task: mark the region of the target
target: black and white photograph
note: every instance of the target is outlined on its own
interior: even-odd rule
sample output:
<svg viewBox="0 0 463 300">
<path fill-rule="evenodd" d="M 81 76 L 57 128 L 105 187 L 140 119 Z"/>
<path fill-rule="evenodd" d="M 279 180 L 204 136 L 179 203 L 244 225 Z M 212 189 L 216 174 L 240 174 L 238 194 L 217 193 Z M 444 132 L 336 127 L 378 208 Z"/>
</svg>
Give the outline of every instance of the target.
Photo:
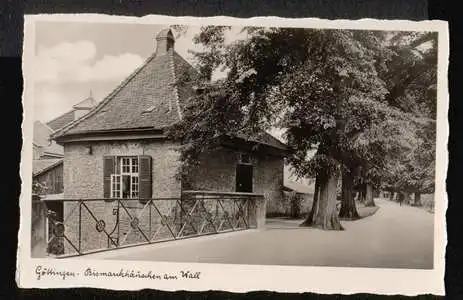
<svg viewBox="0 0 463 300">
<path fill-rule="evenodd" d="M 371 279 L 381 270 L 398 280 L 415 276 L 413 272 L 442 272 L 445 243 L 445 174 L 447 166 L 447 28 L 445 22 L 411 23 L 345 21 L 344 25 L 331 21 L 308 24 L 230 20 L 208 22 L 172 18 L 167 22 L 116 21 L 67 19 L 36 19 L 25 36 L 25 81 L 23 133 L 27 130 L 23 147 L 19 269 L 27 261 L 32 267 L 20 274 L 35 280 L 60 273 L 59 263 L 78 268 L 73 273 L 108 280 L 151 266 L 155 270 L 172 263 L 190 266 L 185 277 L 199 278 L 202 265 L 220 272 L 229 268 L 273 268 L 309 270 L 342 270 L 371 272 Z M 415 286 L 442 286 L 428 277 Z M 101 271 L 87 262 L 108 263 Z M 41 270 L 37 271 L 35 261 L 40 261 Z M 50 286 L 61 279 L 50 279 Z M 178 281 L 178 289 L 186 288 Z"/>
</svg>

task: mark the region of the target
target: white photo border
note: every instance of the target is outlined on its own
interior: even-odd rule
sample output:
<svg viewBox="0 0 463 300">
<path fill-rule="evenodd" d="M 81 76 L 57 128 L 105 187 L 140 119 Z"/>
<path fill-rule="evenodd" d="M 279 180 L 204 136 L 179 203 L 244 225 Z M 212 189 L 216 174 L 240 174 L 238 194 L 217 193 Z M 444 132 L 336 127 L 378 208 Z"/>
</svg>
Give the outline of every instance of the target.
<svg viewBox="0 0 463 300">
<path fill-rule="evenodd" d="M 197 17 L 176 17 L 153 15 L 142 17 L 129 17 L 94 14 L 57 14 L 55 15 L 25 15 L 23 57 L 24 90 L 23 95 L 24 116 L 22 125 L 23 145 L 21 156 L 20 173 L 22 181 L 22 188 L 20 198 L 20 229 L 18 235 L 18 243 L 16 280 L 20 288 L 64 288 L 89 287 L 116 290 L 138 290 L 148 288 L 170 291 L 183 290 L 197 291 L 218 290 L 233 292 L 245 292 L 263 290 L 281 292 L 310 292 L 324 294 L 349 294 L 358 293 L 415 295 L 424 294 L 444 295 L 445 248 L 447 243 L 445 215 L 448 200 L 445 185 L 448 161 L 447 143 L 449 131 L 447 118 L 449 101 L 447 76 L 449 52 L 448 22 L 435 20 L 430 21 L 382 20 L 369 19 L 351 20 L 327 20 L 314 18 L 302 19 L 293 19 L 273 17 L 260 17 L 244 19 L 220 16 L 203 18 Z M 280 27 L 292 27 L 411 31 L 438 31 L 438 92 L 436 158 L 436 163 L 434 251 L 434 269 L 430 270 L 364 268 L 304 267 L 187 263 L 148 262 L 97 260 L 90 260 L 83 257 L 78 260 L 54 259 L 35 259 L 30 256 L 31 200 L 32 172 L 32 137 L 34 114 L 34 72 L 40 72 L 34 69 L 35 23 L 42 21 L 53 22 L 126 23 L 149 24 L 214 25 Z M 120 268 L 171 274 L 184 269 L 202 273 L 199 280 L 164 280 L 90 277 L 82 276 L 87 267 L 105 271 L 118 272 Z M 73 278 L 71 274 L 65 279 L 58 277 L 39 277 L 36 272 L 38 266 L 45 268 L 52 268 L 57 271 L 66 271 L 80 275 Z"/>
</svg>

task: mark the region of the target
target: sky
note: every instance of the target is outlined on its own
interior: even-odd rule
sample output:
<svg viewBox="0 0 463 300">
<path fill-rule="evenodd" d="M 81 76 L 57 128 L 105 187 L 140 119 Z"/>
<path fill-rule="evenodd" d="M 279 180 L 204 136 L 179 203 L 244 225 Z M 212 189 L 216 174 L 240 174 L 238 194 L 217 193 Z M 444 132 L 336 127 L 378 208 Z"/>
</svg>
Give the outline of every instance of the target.
<svg viewBox="0 0 463 300">
<path fill-rule="evenodd" d="M 158 32 L 167 27 L 162 25 L 67 22 L 39 22 L 36 24 L 35 53 L 34 67 L 40 70 L 35 78 L 34 119 L 39 121 L 46 122 L 70 110 L 73 105 L 88 97 L 90 93 L 99 102 L 106 96 L 122 81 L 137 68 L 154 52 L 156 44 L 155 38 Z M 193 43 L 192 39 L 199 31 L 201 27 L 190 27 L 181 36 L 176 39 L 175 50 L 194 66 L 194 60 L 189 50 L 200 50 L 201 48 Z M 226 34 L 226 39 L 228 43 L 244 37 L 240 28 L 236 27 Z M 222 72 L 216 72 L 215 77 L 224 76 Z"/>
</svg>

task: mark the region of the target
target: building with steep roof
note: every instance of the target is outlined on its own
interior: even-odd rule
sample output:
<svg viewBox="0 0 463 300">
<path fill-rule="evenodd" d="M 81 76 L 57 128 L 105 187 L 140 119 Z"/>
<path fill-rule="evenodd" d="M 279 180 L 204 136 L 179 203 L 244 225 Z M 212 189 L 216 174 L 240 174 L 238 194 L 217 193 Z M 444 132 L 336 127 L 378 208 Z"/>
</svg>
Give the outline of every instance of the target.
<svg viewBox="0 0 463 300">
<path fill-rule="evenodd" d="M 33 172 L 34 184 L 41 184 L 42 194 L 44 195 L 57 194 L 61 194 L 63 191 L 63 159 L 50 158 L 52 159 L 43 159 L 35 160 L 33 164 Z"/>
<path fill-rule="evenodd" d="M 89 97 L 74 105 L 71 110 L 61 115 L 46 123 L 35 121 L 33 128 L 33 180 L 34 184 L 40 184 L 41 188 L 41 193 L 45 195 L 50 195 L 61 194 L 63 191 L 63 164 L 64 148 L 51 138 L 53 132 L 65 126 L 86 114 L 97 103 L 90 92 Z"/>
<path fill-rule="evenodd" d="M 267 198 L 277 199 L 281 197 L 283 186 L 283 159 L 287 149 L 285 144 L 268 134 L 258 139 L 235 138 L 224 141 L 223 147 L 201 158 L 197 167 L 189 174 L 189 178 L 178 178 L 180 163 L 179 151 L 180 144 L 168 139 L 165 133 L 165 129 L 181 120 L 183 110 L 187 102 L 195 93 L 192 83 L 200 74 L 174 50 L 175 42 L 171 31 L 167 29 L 161 31 L 156 38 L 156 50 L 144 63 L 122 82 L 104 99 L 81 118 L 56 131 L 52 136 L 58 143 L 64 146 L 64 193 L 66 198 L 133 198 L 180 197 L 184 189 L 226 192 L 253 192 L 265 194 Z M 250 151 L 259 145 L 259 151 Z"/>
<path fill-rule="evenodd" d="M 58 158 L 62 158 L 64 154 L 62 146 L 57 144 L 56 142 L 50 139 L 51 134 L 53 133 L 53 129 L 47 125 L 39 121 L 35 121 L 33 128 L 33 139 L 34 159 L 43 159 Z"/>
<path fill-rule="evenodd" d="M 73 122 L 87 113 L 96 105 L 96 101 L 93 97 L 91 91 L 89 97 L 81 101 L 74 105 L 73 105 L 72 109 L 65 113 L 60 115 L 57 117 L 47 122 L 46 125 L 54 131 L 58 130 L 69 124 Z"/>
<path fill-rule="evenodd" d="M 64 147 L 63 179 L 64 179 L 64 199 L 96 199 L 85 204 L 85 208 L 98 213 L 98 217 L 115 223 L 120 233 L 130 229 L 129 219 L 114 221 L 113 212 L 118 209 L 111 199 L 132 199 L 129 209 L 139 211 L 140 219 L 147 199 L 182 199 L 187 190 L 225 193 L 253 193 L 262 194 L 267 202 L 279 201 L 283 196 L 283 175 L 284 157 L 288 150 L 285 144 L 268 134 L 249 140 L 243 136 L 224 137 L 221 146 L 199 156 L 197 163 L 186 175 L 178 176 L 181 168 L 180 151 L 181 143 L 167 138 L 166 129 L 182 120 L 183 111 L 187 103 L 196 93 L 193 84 L 199 73 L 174 50 L 175 42 L 171 30 L 163 30 L 156 36 L 156 50 L 145 62 L 122 82 L 104 99 L 83 116 L 54 132 L 52 138 Z M 75 216 L 68 220 L 67 235 L 83 234 L 78 236 L 93 248 L 107 248 L 107 237 L 95 233 L 95 216 Z M 172 214 L 166 211 L 176 202 L 160 200 L 156 202 L 163 214 Z M 63 210 L 58 215 L 71 215 L 75 205 L 71 202 L 63 202 Z M 265 203 L 259 202 L 259 216 L 265 217 Z M 139 223 L 148 226 L 152 219 L 142 219 Z"/>
</svg>

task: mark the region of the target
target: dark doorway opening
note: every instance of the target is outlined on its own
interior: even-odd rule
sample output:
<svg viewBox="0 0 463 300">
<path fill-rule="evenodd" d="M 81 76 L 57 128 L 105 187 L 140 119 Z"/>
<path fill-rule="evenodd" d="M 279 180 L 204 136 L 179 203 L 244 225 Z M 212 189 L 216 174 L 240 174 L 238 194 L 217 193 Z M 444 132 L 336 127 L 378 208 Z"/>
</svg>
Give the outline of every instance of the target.
<svg viewBox="0 0 463 300">
<path fill-rule="evenodd" d="M 238 164 L 236 168 L 236 192 L 251 193 L 253 192 L 253 167 L 252 165 L 244 164 Z"/>
</svg>

